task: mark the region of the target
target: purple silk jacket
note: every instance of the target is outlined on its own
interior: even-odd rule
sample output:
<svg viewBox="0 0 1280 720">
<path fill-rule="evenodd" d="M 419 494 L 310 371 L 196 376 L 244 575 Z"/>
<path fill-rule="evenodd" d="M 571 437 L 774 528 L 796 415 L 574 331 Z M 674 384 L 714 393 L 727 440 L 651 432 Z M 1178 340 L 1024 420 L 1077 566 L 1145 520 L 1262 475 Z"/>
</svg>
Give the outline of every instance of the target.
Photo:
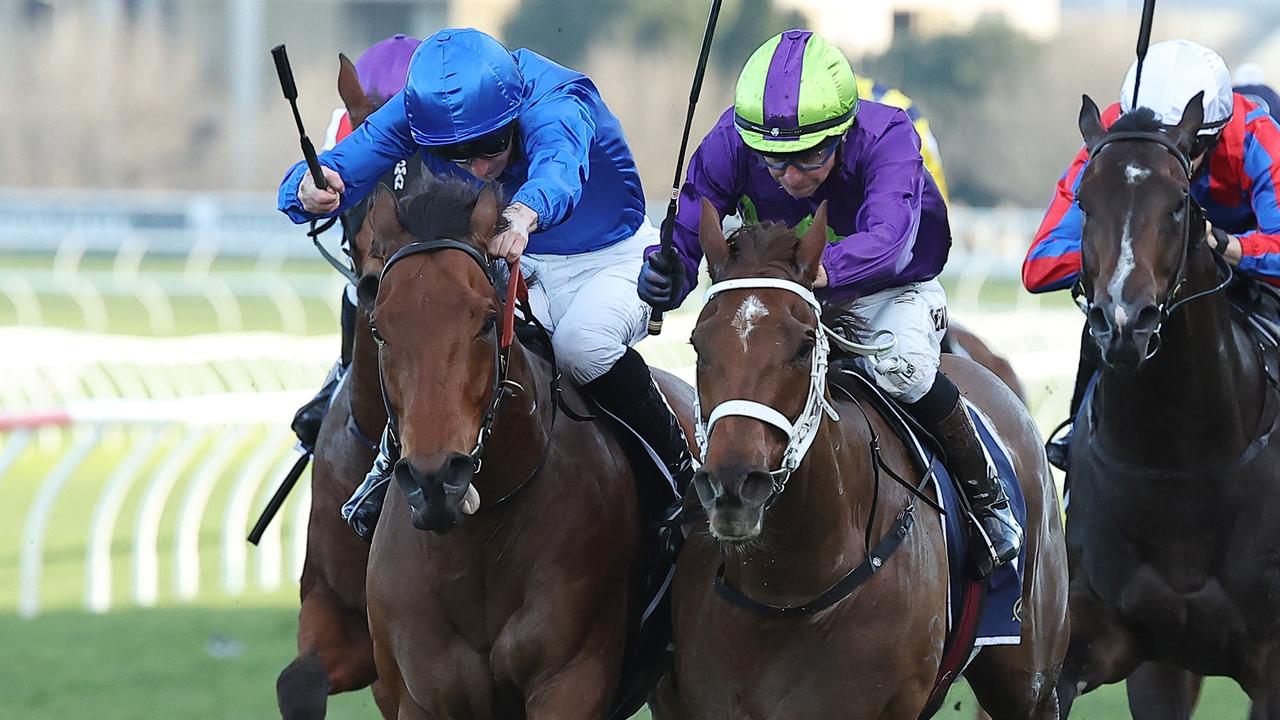
<svg viewBox="0 0 1280 720">
<path fill-rule="evenodd" d="M 700 198 L 707 198 L 723 218 L 740 210 L 745 222 L 773 221 L 796 227 L 799 233 L 807 229 L 820 202 L 828 200 L 828 245 L 821 260 L 828 276 L 828 287 L 816 291 L 821 301 L 839 302 L 938 276 L 948 257 L 951 238 L 945 203 L 921 159 L 919 137 L 905 111 L 862 99 L 855 121 L 836 157 L 836 167 L 811 197 L 800 199 L 790 197 L 772 177 L 758 155 L 744 144 L 734 125 L 732 108 L 724 113 L 692 156 L 680 197 L 673 240 L 687 271 L 681 301 L 693 290 L 703 252 L 699 244 Z"/>
</svg>

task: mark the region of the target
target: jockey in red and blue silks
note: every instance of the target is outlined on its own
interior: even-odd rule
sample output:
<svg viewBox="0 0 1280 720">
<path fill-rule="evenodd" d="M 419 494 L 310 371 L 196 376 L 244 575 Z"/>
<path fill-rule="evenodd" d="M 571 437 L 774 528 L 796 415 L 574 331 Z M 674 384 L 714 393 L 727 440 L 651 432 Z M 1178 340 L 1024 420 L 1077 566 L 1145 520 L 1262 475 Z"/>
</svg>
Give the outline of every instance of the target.
<svg viewBox="0 0 1280 720">
<path fill-rule="evenodd" d="M 373 190 L 379 178 L 400 160 L 419 154 L 431 173 L 475 183 L 497 181 L 511 200 L 503 213 L 508 227 L 488 242 L 488 254 L 519 263 L 528 282 L 533 312 L 549 331 L 559 366 L 605 410 L 640 435 L 663 461 L 675 491 L 684 489 L 693 476 L 692 459 L 680 424 L 652 379 L 648 365 L 632 346 L 646 335 L 649 307 L 637 297 L 636 282 L 645 248 L 658 239 L 657 229 L 647 221 L 639 175 L 620 125 L 589 78 L 524 48 L 510 52 L 492 37 L 473 29 L 443 29 L 424 41 L 411 57 L 405 88 L 332 149 L 318 156 L 330 189 L 318 190 L 302 162 L 290 169 L 279 187 L 279 209 L 297 223 L 333 215 L 359 202 Z M 396 458 L 384 434 L 383 453 L 342 514 L 364 537 L 371 535 Z"/>
<path fill-rule="evenodd" d="M 1206 218 L 1218 232 L 1209 235 L 1210 244 L 1228 242 L 1225 257 L 1247 275 L 1280 286 L 1280 199 L 1276 196 L 1280 177 L 1280 127 L 1267 110 L 1243 95 L 1233 92 L 1225 63 L 1215 51 L 1183 39 L 1154 44 L 1150 49 L 1143 68 L 1142 106 L 1151 108 L 1163 125 L 1176 125 L 1187 102 L 1198 92 L 1204 92 L 1205 121 L 1192 157 L 1195 169 L 1190 189 L 1193 199 L 1204 209 Z M 1082 148 L 1058 183 L 1056 193 L 1023 263 L 1022 280 L 1029 292 L 1037 293 L 1070 288 L 1076 283 L 1081 267 L 1081 214 L 1075 195 L 1088 159 L 1088 148 Z M 1091 353 L 1094 343 L 1085 341 L 1071 406 L 1071 417 L 1075 418 L 1088 383 L 1099 365 Z M 1125 79 L 1120 102 L 1107 108 L 1101 119 L 1106 128 L 1131 109 L 1136 63 Z M 1048 445 L 1051 462 L 1065 470 L 1070 433 Z"/>
</svg>

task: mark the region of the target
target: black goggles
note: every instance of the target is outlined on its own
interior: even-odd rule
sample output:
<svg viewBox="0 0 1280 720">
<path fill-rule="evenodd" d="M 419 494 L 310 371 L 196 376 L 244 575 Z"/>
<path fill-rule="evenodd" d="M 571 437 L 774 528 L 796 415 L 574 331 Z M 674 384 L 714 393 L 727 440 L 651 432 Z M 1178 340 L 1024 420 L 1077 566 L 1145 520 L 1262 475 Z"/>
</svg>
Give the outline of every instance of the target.
<svg viewBox="0 0 1280 720">
<path fill-rule="evenodd" d="M 465 142 L 433 148 L 433 151 L 447 160 L 456 164 L 464 165 L 477 158 L 491 158 L 499 156 L 509 149 L 514 137 L 514 125 L 507 125 L 499 130 Z"/>
<path fill-rule="evenodd" d="M 788 166 L 793 166 L 803 172 L 811 172 L 820 169 L 832 156 L 840 143 L 841 136 L 833 136 L 818 146 L 795 153 L 775 154 L 757 153 L 766 167 L 776 172 L 784 172 Z"/>
</svg>

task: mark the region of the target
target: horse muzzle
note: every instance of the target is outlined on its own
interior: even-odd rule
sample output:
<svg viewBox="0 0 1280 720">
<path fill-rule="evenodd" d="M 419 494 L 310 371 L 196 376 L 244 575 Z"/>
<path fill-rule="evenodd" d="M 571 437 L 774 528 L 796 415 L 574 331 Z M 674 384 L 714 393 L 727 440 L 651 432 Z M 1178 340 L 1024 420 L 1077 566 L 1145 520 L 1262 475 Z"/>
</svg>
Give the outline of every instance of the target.
<svg viewBox="0 0 1280 720">
<path fill-rule="evenodd" d="M 420 530 L 444 534 L 453 529 L 461 519 L 463 502 L 474 476 L 474 464 L 470 456 L 460 453 L 449 453 L 437 470 L 425 473 L 421 472 L 416 465 L 406 458 L 398 462 L 395 469 L 395 477 L 409 504 L 413 525 Z"/>
<path fill-rule="evenodd" d="M 1155 303 L 1126 303 L 1103 300 L 1092 306 L 1089 311 L 1087 323 L 1091 335 L 1100 348 L 1103 361 L 1109 368 L 1123 372 L 1133 372 L 1144 362 L 1154 356 L 1160 348 L 1160 328 L 1163 314 Z"/>
<path fill-rule="evenodd" d="M 773 492 L 772 476 L 765 470 L 728 469 L 723 471 L 708 471 L 705 467 L 694 475 L 693 484 L 703 508 L 707 512 L 711 533 L 719 541 L 725 543 L 745 543 L 756 539 L 762 530 L 764 510 Z"/>
</svg>

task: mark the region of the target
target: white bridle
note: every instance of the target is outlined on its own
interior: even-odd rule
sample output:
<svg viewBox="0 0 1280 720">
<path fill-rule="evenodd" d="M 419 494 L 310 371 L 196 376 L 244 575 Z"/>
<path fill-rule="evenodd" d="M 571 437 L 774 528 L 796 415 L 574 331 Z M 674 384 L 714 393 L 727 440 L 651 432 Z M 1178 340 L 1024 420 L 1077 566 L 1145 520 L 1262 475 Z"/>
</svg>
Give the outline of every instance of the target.
<svg viewBox="0 0 1280 720">
<path fill-rule="evenodd" d="M 721 292 L 744 289 L 781 289 L 799 296 L 813 309 L 815 316 L 816 337 L 812 358 L 808 396 L 798 418 L 793 422 L 776 409 L 759 402 L 743 399 L 727 400 L 714 407 L 704 423 L 700 405 L 700 393 L 695 391 L 695 434 L 704 459 L 708 452 L 708 441 L 716 423 L 725 417 L 734 416 L 753 418 L 782 431 L 788 439 L 779 468 L 770 472 L 775 497 L 783 491 L 790 476 L 798 467 L 815 439 L 824 413 L 834 421 L 840 420 L 838 414 L 826 398 L 825 387 L 829 350 L 828 337 L 845 351 L 864 356 L 877 356 L 891 351 L 897 343 L 891 331 L 880 331 L 873 335 L 871 344 L 862 344 L 849 341 L 821 323 L 821 306 L 812 291 L 795 282 L 770 278 L 743 278 L 714 283 L 706 292 L 705 303 Z"/>
</svg>

